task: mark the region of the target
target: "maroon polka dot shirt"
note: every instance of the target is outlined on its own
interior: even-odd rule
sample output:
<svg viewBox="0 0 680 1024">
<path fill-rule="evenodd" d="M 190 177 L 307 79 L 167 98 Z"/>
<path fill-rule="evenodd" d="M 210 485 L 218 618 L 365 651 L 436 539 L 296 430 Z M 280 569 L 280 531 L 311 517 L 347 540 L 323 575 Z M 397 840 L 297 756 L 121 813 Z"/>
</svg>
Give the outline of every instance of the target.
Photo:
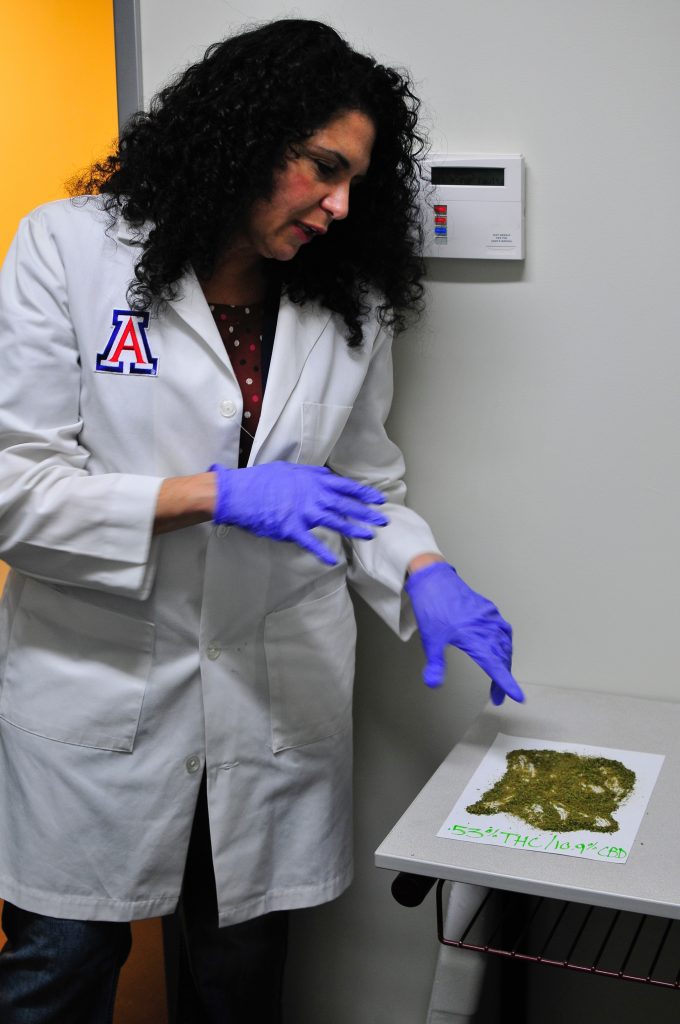
<svg viewBox="0 0 680 1024">
<path fill-rule="evenodd" d="M 262 399 L 262 341 L 265 307 L 264 303 L 257 303 L 246 307 L 212 303 L 210 308 L 235 374 L 243 396 L 243 414 L 239 447 L 239 468 L 247 465 L 259 419 Z"/>
</svg>

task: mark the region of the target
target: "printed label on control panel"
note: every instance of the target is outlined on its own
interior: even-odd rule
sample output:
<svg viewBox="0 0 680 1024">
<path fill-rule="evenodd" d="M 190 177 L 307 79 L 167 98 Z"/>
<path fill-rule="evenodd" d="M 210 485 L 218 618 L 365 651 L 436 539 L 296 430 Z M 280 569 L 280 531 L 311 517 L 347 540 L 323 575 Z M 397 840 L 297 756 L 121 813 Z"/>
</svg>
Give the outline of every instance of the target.
<svg viewBox="0 0 680 1024">
<path fill-rule="evenodd" d="M 492 232 L 488 245 L 492 247 L 514 247 L 515 243 L 512 232 L 498 232 Z"/>
</svg>

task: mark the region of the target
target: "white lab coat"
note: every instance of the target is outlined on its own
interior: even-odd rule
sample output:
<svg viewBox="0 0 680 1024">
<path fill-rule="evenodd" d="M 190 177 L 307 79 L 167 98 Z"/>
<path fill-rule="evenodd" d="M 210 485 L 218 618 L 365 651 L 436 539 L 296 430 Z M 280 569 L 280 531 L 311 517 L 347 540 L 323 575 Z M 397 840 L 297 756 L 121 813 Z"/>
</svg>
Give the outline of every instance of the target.
<svg viewBox="0 0 680 1024">
<path fill-rule="evenodd" d="M 0 553 L 12 566 L 0 618 L 0 895 L 24 908 L 53 916 L 120 921 L 166 914 L 176 907 L 200 779 L 205 765 L 220 922 L 228 925 L 269 911 L 317 904 L 340 894 L 351 878 L 351 711 L 355 624 L 345 578 L 404 639 L 415 627 L 401 588 L 408 559 L 437 546 L 425 522 L 404 506 L 403 459 L 382 428 L 392 399 L 390 336 L 371 318 L 361 350 L 348 349 L 340 319 L 321 308 L 281 302 L 272 362 L 250 463 L 278 460 L 322 465 L 379 487 L 389 496 L 390 524 L 372 541 L 343 545 L 337 535 L 320 531 L 341 557 L 338 567 L 329 567 L 295 545 L 262 539 L 237 528 L 202 525 L 151 538 L 157 492 L 163 477 L 200 472 L 216 461 L 236 467 L 243 399 L 198 281 L 188 274 L 178 300 L 145 327 L 129 315 L 125 296 L 138 250 L 135 233 L 126 224 L 111 229 L 98 201 L 48 203 L 23 221 L 0 278 Z"/>
</svg>

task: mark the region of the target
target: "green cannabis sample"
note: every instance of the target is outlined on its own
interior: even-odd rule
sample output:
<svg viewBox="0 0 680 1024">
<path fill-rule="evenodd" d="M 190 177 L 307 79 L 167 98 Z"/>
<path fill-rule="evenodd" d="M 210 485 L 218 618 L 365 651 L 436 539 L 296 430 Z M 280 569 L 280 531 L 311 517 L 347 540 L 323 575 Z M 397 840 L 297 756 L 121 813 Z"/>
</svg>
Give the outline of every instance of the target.
<svg viewBox="0 0 680 1024">
<path fill-rule="evenodd" d="M 618 831 L 619 825 L 612 814 L 633 790 L 636 778 L 635 773 L 618 760 L 545 749 L 519 749 L 506 753 L 507 769 L 503 777 L 477 801 L 466 808 L 468 812 L 481 815 L 503 812 L 514 815 L 537 829 L 567 832 L 584 830 L 607 833 Z"/>
</svg>

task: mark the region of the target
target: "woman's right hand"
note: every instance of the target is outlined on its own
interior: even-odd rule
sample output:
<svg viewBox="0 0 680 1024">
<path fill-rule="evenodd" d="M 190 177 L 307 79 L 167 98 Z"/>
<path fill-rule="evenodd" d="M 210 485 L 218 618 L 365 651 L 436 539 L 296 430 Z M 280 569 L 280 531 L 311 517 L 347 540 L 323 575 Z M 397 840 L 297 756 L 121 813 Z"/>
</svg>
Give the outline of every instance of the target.
<svg viewBox="0 0 680 1024">
<path fill-rule="evenodd" d="M 316 527 L 327 527 L 347 537 L 371 539 L 374 535 L 373 527 L 386 525 L 389 521 L 385 515 L 370 506 L 384 503 L 385 498 L 380 491 L 331 472 L 328 468 L 279 461 L 240 469 L 230 469 L 219 464 L 209 467 L 216 474 L 217 494 L 213 519 L 215 523 L 235 525 L 263 537 L 296 543 L 328 564 L 337 564 L 337 556 L 310 532 Z"/>
</svg>

